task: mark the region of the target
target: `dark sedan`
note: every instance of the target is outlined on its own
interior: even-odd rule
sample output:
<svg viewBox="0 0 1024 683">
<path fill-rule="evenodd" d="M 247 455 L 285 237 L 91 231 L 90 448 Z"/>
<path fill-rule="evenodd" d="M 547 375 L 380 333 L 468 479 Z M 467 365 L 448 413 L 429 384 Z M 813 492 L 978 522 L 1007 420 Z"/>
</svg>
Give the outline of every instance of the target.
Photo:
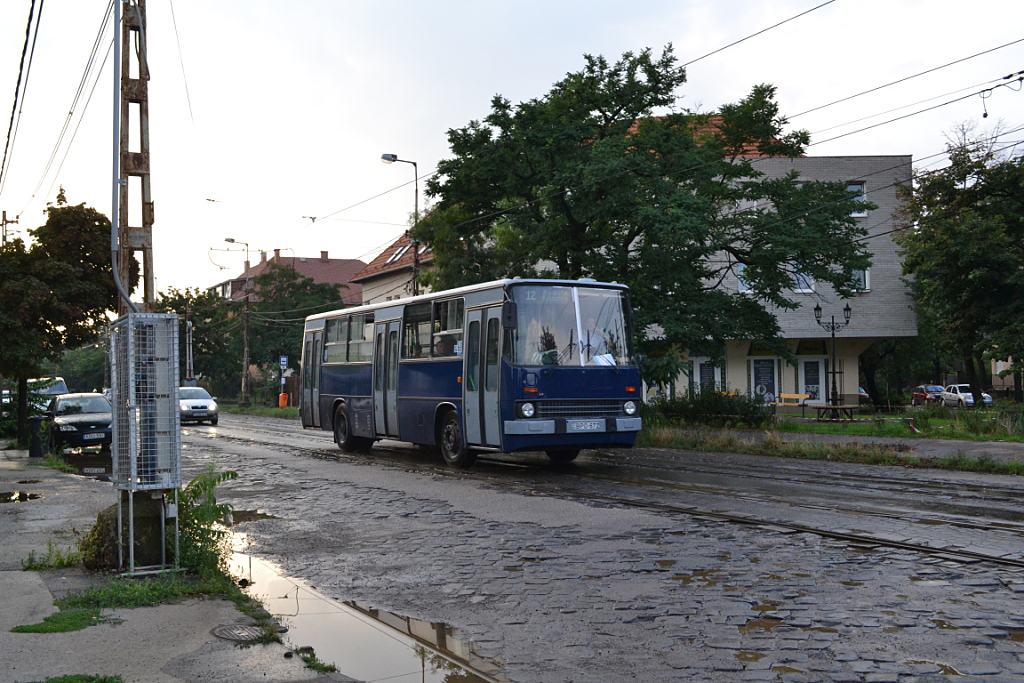
<svg viewBox="0 0 1024 683">
<path fill-rule="evenodd" d="M 109 448 L 112 441 L 112 409 L 110 404 L 102 394 L 92 393 L 63 394 L 54 398 L 47 413 L 52 420 L 51 434 L 53 448 L 60 450 L 67 447 L 79 447 L 98 446 Z"/>
</svg>

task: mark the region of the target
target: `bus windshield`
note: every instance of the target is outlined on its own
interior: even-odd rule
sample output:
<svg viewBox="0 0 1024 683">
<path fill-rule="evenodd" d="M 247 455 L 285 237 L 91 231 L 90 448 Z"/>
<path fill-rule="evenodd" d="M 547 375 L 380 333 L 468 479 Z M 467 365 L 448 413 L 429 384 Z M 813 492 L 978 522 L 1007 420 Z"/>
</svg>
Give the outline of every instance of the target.
<svg viewBox="0 0 1024 683">
<path fill-rule="evenodd" d="M 511 296 L 517 307 L 517 328 L 511 331 L 512 343 L 506 345 L 509 362 L 524 365 L 571 366 L 632 365 L 631 341 L 628 330 L 630 314 L 627 294 L 623 290 L 562 285 L 529 284 L 511 287 Z"/>
</svg>

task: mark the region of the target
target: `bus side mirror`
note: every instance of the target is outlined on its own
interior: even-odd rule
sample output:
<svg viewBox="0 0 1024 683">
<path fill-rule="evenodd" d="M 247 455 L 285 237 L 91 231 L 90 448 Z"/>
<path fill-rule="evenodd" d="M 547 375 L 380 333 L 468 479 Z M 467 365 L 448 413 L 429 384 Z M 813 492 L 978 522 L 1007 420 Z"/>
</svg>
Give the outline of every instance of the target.
<svg viewBox="0 0 1024 683">
<path fill-rule="evenodd" d="M 517 328 L 517 306 L 515 302 L 507 300 L 503 302 L 502 309 L 502 324 L 503 328 L 509 330 Z"/>
</svg>

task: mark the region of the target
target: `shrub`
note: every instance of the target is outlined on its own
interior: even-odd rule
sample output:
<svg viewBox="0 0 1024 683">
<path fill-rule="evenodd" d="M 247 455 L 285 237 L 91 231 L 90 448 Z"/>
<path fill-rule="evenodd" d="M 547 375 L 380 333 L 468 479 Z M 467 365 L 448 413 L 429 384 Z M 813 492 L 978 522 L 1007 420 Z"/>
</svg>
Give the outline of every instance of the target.
<svg viewBox="0 0 1024 683">
<path fill-rule="evenodd" d="M 674 399 L 659 401 L 649 407 L 643 417 L 651 417 L 651 426 L 687 424 L 718 427 L 727 426 L 737 426 L 760 427 L 771 423 L 773 415 L 772 406 L 755 397 L 704 390 L 706 391 L 688 393 Z"/>
</svg>

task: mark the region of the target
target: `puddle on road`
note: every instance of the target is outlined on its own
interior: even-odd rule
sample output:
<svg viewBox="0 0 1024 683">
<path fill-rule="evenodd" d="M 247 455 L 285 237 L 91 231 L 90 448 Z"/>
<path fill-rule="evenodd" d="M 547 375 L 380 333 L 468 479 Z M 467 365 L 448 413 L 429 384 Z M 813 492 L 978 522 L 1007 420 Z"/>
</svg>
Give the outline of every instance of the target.
<svg viewBox="0 0 1024 683">
<path fill-rule="evenodd" d="M 939 619 L 933 619 L 929 620 L 940 630 L 957 630 L 956 626 L 945 620 Z"/>
<path fill-rule="evenodd" d="M 41 497 L 41 494 L 22 491 L 16 491 L 12 492 L 0 492 L 0 503 L 21 502 L 38 499 Z"/>
<path fill-rule="evenodd" d="M 718 582 L 713 576 L 722 573 L 722 569 L 709 569 L 711 570 L 696 571 L 691 574 L 675 574 L 671 579 L 681 581 L 683 585 L 690 585 L 696 580 L 701 581 L 705 586 L 710 587 L 717 586 Z"/>
<path fill-rule="evenodd" d="M 282 637 L 293 648 L 311 646 L 321 661 L 335 665 L 340 673 L 361 680 L 386 680 L 396 682 L 442 683 L 452 680 L 468 683 L 493 683 L 507 681 L 499 665 L 476 655 L 471 642 L 459 631 L 443 623 L 429 622 L 375 609 L 367 605 L 353 601 L 340 602 L 324 596 L 298 579 L 282 576 L 280 570 L 272 564 L 240 552 L 232 554 L 231 573 L 251 583 L 244 590 L 263 603 L 265 607 L 288 631 Z M 244 535 L 239 535 L 241 542 L 235 545 L 236 550 L 244 549 Z"/>
<path fill-rule="evenodd" d="M 786 625 L 786 621 L 766 615 L 765 617 L 747 621 L 746 624 L 737 627 L 740 635 L 748 635 L 752 633 L 757 633 L 760 629 L 767 633 L 776 627 Z"/>
</svg>

